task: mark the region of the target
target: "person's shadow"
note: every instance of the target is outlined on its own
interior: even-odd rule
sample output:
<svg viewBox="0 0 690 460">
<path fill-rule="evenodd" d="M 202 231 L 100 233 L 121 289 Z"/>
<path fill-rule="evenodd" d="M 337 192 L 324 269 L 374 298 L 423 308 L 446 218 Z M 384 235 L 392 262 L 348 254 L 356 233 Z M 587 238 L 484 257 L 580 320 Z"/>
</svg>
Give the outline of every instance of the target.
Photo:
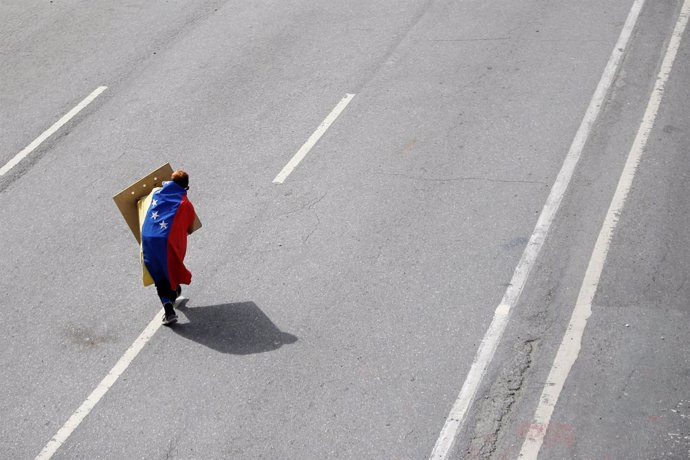
<svg viewBox="0 0 690 460">
<path fill-rule="evenodd" d="M 223 353 L 237 354 L 241 355 L 259 353 L 275 350 L 279 348 L 284 344 L 291 344 L 297 341 L 297 337 L 280 331 L 272 322 L 257 306 L 254 302 L 245 302 L 188 308 L 186 299 L 176 308 L 190 321 L 186 323 L 177 323 L 170 329 L 181 336 Z"/>
</svg>

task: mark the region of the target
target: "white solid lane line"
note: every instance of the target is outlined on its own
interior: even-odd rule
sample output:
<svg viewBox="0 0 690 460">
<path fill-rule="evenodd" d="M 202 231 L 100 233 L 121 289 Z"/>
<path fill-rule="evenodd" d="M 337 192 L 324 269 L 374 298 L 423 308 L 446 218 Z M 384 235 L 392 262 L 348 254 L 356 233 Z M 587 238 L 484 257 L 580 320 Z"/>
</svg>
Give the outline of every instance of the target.
<svg viewBox="0 0 690 460">
<path fill-rule="evenodd" d="M 105 86 L 101 86 L 96 89 L 76 106 L 56 122 L 26 147 L 17 154 L 6 164 L 0 169 L 0 176 L 3 176 L 38 147 L 42 143 L 76 115 L 104 91 L 108 88 Z"/>
<path fill-rule="evenodd" d="M 72 433 L 80 424 L 128 367 L 147 343 L 161 326 L 161 317 L 163 310 L 162 308 L 160 311 L 128 349 L 111 370 L 81 405 L 58 431 L 37 456 L 35 460 L 46 460 L 50 459 L 69 437 Z"/>
<path fill-rule="evenodd" d="M 515 270 L 513 276 L 501 302 L 496 309 L 491 323 L 481 342 L 462 388 L 447 418 L 432 452 L 430 458 L 436 460 L 447 458 L 454 444 L 458 433 L 464 423 L 466 415 L 487 368 L 491 361 L 507 325 L 511 311 L 517 303 L 564 196 L 591 130 L 599 114 L 619 67 L 645 0 L 636 0 L 632 6 L 617 42 L 614 47 L 607 64 L 582 121 L 541 213 L 535 228 Z"/>
<path fill-rule="evenodd" d="M 666 52 L 642 121 L 630 151 L 617 187 L 596 242 L 569 324 L 542 392 L 539 403 L 520 453 L 519 459 L 536 459 L 543 442 L 552 414 L 566 380 L 579 354 L 584 330 L 592 311 L 592 302 L 597 289 L 615 228 L 630 190 L 632 183 L 657 115 L 667 82 L 684 32 L 690 16 L 690 0 L 685 0 Z"/>
<path fill-rule="evenodd" d="M 326 131 L 348 105 L 355 95 L 353 94 L 346 94 L 331 112 L 302 146 L 288 163 L 274 179 L 272 182 L 281 185 L 318 141 Z"/>
</svg>

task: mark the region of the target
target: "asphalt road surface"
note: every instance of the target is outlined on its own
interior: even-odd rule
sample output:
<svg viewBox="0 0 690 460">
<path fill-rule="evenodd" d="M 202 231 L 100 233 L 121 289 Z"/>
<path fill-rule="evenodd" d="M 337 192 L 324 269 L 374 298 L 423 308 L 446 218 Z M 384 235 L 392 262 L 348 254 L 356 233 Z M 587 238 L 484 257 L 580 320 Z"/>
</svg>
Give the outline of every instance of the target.
<svg viewBox="0 0 690 460">
<path fill-rule="evenodd" d="M 681 27 L 689 11 L 683 0 L 529 0 L 233 1 L 168 1 L 4 0 L 0 5 L 0 300 L 4 330 L 0 337 L 0 458 L 165 459 L 445 459 L 478 458 L 621 459 L 690 458 L 690 204 L 690 31 Z M 187 263 L 194 276 L 174 327 L 160 327 L 160 305 L 153 289 L 141 287 L 138 248 L 111 196 L 166 161 L 190 173 L 189 196 L 205 226 L 189 238 Z M 102 91 L 51 132 L 45 132 L 98 88 Z M 273 181 L 299 150 L 307 153 L 282 181 Z M 626 177 L 628 158 L 637 151 L 642 156 Z M 461 416 L 452 411 L 467 400 Z M 570 323 L 584 311 L 585 322 Z"/>
</svg>

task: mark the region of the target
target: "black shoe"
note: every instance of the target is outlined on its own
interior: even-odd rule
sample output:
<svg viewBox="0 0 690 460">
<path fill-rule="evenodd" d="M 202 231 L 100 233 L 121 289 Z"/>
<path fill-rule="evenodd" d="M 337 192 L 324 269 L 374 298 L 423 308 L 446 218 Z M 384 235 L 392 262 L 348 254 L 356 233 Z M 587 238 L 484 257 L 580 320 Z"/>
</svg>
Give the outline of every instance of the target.
<svg viewBox="0 0 690 460">
<path fill-rule="evenodd" d="M 174 313 L 170 314 L 165 314 L 163 315 L 162 324 L 165 325 L 170 325 L 175 323 L 179 320 L 178 319 L 177 315 Z"/>
<path fill-rule="evenodd" d="M 163 305 L 164 309 L 164 313 L 162 321 L 162 325 L 168 325 L 173 324 L 177 322 L 178 318 L 175 312 L 171 303 L 167 303 Z"/>
</svg>

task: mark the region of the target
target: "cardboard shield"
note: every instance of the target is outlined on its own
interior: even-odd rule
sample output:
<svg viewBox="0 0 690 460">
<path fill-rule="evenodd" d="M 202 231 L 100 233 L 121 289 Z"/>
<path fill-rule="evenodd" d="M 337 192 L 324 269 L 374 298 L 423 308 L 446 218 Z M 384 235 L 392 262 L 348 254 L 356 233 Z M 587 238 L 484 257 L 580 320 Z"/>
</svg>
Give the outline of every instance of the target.
<svg viewBox="0 0 690 460">
<path fill-rule="evenodd" d="M 141 224 L 139 216 L 139 201 L 143 198 L 147 197 L 156 187 L 161 187 L 163 182 L 170 180 L 173 170 L 170 164 L 167 163 L 132 184 L 114 196 L 113 199 L 138 243 L 141 244 Z M 192 228 L 192 232 L 197 231 L 202 225 L 197 215 L 195 218 Z"/>
</svg>

